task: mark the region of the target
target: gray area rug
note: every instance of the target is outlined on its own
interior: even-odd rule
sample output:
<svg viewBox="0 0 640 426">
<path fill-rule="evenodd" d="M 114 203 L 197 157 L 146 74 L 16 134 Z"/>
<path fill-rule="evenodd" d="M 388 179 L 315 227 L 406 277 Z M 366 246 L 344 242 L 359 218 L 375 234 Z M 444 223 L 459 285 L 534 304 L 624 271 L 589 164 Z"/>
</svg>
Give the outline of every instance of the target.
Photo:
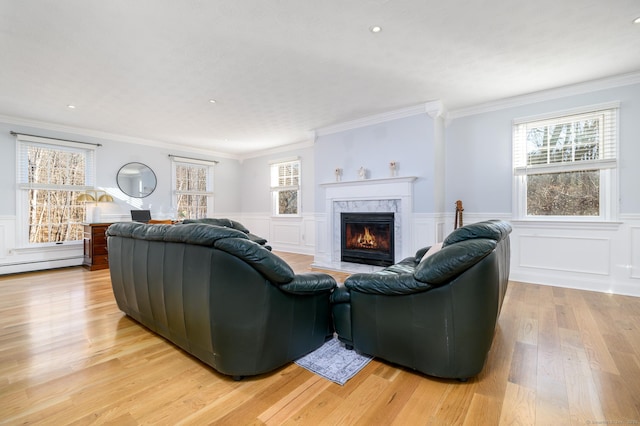
<svg viewBox="0 0 640 426">
<path fill-rule="evenodd" d="M 343 385 L 363 368 L 371 361 L 372 357 L 360 354 L 353 350 L 347 350 L 344 344 L 335 337 L 324 343 L 321 347 L 299 359 L 295 361 L 296 364 L 310 371 L 336 383 Z"/>
</svg>

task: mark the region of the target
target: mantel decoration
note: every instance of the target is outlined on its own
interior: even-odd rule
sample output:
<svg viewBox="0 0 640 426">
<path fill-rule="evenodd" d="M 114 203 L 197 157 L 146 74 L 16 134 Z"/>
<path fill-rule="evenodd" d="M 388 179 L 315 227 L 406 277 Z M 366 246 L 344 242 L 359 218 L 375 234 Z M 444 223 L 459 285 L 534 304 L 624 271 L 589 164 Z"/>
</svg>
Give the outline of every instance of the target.
<svg viewBox="0 0 640 426">
<path fill-rule="evenodd" d="M 113 197 L 102 190 L 89 189 L 82 193 L 80 193 L 76 199 L 79 202 L 85 204 L 85 219 L 87 222 L 100 223 L 101 219 L 101 212 L 98 203 L 107 202 L 112 202 L 114 201 Z M 88 203 L 94 203 L 93 209 L 86 209 Z"/>
<path fill-rule="evenodd" d="M 362 165 L 358 171 L 359 179 L 362 180 L 366 179 L 367 177 L 367 171 Z"/>
<path fill-rule="evenodd" d="M 395 177 L 397 173 L 397 162 L 393 160 L 389 163 L 390 172 L 390 176 L 392 177 Z"/>
<path fill-rule="evenodd" d="M 335 176 L 336 182 L 340 182 L 341 180 L 342 173 L 342 169 L 340 168 L 336 168 L 335 171 Z"/>
</svg>

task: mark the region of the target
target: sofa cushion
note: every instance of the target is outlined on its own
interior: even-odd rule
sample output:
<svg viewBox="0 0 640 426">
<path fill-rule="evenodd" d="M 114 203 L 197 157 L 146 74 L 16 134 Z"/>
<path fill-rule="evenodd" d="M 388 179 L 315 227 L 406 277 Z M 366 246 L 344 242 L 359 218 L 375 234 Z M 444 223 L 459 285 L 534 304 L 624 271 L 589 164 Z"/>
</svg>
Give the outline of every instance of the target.
<svg viewBox="0 0 640 426">
<path fill-rule="evenodd" d="M 478 238 L 459 242 L 442 248 L 442 249 L 420 262 L 416 268 L 414 275 L 416 280 L 434 285 L 440 285 L 445 283 L 457 275 L 465 271 L 485 257 L 495 249 L 497 244 L 495 240 Z"/>
<path fill-rule="evenodd" d="M 215 248 L 225 251 L 243 260 L 251 265 L 270 281 L 277 284 L 285 284 L 290 282 L 294 279 L 295 274 L 289 265 L 283 260 L 262 246 L 250 240 L 243 234 L 244 238 L 230 238 L 217 240 L 214 244 Z"/>
<path fill-rule="evenodd" d="M 415 267 L 415 260 L 410 257 L 404 259 L 397 263 L 389 266 L 380 271 L 375 273 L 381 274 L 392 275 L 409 274 L 413 274 Z"/>
<path fill-rule="evenodd" d="M 213 246 L 214 242 L 220 239 L 229 238 L 248 238 L 243 232 L 230 228 L 218 226 L 194 223 L 177 226 L 169 225 L 152 225 L 134 222 L 122 222 L 110 225 L 107 231 L 107 236 L 116 236 L 153 241 L 160 241 L 193 244 L 207 246 Z"/>
<path fill-rule="evenodd" d="M 186 219 L 182 222 L 185 224 L 194 223 L 202 223 L 226 227 L 235 229 L 245 233 L 251 232 L 239 222 L 230 219 L 224 218 L 201 218 L 199 219 Z"/>
<path fill-rule="evenodd" d="M 132 238 L 134 231 L 138 228 L 142 228 L 148 225 L 138 222 L 119 222 L 113 224 L 108 227 L 106 232 L 107 236 L 119 236 L 123 237 Z"/>
<path fill-rule="evenodd" d="M 344 281 L 344 286 L 351 291 L 356 291 L 367 294 L 390 295 L 394 295 L 411 294 L 428 290 L 433 287 L 428 283 L 416 280 L 412 274 L 387 274 L 383 272 L 376 272 L 372 273 L 357 273 L 350 276 Z"/>
<path fill-rule="evenodd" d="M 500 241 L 511 231 L 510 226 L 508 229 L 505 227 L 494 221 L 485 221 L 463 226 L 455 230 L 445 238 L 443 245 L 444 247 L 466 240 L 480 238 L 492 239 L 496 241 Z"/>
<path fill-rule="evenodd" d="M 265 245 L 267 242 L 267 240 L 263 238 L 249 232 L 246 233 L 246 234 L 250 240 L 255 242 L 261 245 Z"/>
<path fill-rule="evenodd" d="M 310 295 L 319 294 L 333 290 L 336 286 L 336 282 L 334 278 L 324 273 L 314 272 L 309 272 L 296 275 L 293 280 L 279 287 L 282 291 L 293 294 L 304 295 Z"/>
</svg>

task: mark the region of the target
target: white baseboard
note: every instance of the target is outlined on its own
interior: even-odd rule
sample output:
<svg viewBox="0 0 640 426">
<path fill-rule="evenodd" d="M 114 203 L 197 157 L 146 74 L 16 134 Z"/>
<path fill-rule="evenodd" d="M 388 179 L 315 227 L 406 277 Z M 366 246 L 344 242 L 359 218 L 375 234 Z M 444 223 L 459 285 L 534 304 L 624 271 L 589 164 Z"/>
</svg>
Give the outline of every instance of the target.
<svg viewBox="0 0 640 426">
<path fill-rule="evenodd" d="M 83 259 L 82 257 L 76 257 L 74 258 L 44 261 L 4 264 L 0 265 L 0 275 L 29 272 L 52 269 L 82 265 Z"/>
</svg>

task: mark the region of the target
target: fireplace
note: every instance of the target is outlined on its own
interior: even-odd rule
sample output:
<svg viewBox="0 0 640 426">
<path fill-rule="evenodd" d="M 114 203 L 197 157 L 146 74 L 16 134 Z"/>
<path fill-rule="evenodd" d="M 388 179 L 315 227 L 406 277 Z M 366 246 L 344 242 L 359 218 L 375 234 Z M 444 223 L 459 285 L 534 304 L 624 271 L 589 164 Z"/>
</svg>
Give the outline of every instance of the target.
<svg viewBox="0 0 640 426">
<path fill-rule="evenodd" d="M 341 220 L 341 261 L 346 262 L 357 263 L 381 266 L 388 266 L 394 264 L 394 213 L 390 212 L 380 213 L 370 213 L 351 212 L 340 214 Z"/>
</svg>

